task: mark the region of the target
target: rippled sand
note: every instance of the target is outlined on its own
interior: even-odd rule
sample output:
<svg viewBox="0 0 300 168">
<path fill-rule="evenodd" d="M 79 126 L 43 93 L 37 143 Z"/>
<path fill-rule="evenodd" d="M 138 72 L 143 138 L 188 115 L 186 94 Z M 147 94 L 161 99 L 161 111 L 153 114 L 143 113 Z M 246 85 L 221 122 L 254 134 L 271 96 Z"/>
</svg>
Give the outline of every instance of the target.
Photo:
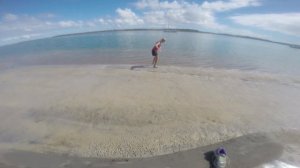
<svg viewBox="0 0 300 168">
<path fill-rule="evenodd" d="M 298 121 L 300 117 L 300 82 L 299 78 L 253 72 L 246 72 L 235 70 L 224 70 L 176 67 L 159 67 L 158 69 L 142 66 L 132 67 L 123 65 L 121 66 L 41 66 L 13 69 L 0 72 L 0 148 L 8 147 L 16 149 L 43 152 L 54 152 L 67 153 L 82 156 L 111 157 L 142 157 L 168 153 L 218 142 L 252 132 L 271 131 L 286 129 L 300 129 L 300 125 Z"/>
</svg>

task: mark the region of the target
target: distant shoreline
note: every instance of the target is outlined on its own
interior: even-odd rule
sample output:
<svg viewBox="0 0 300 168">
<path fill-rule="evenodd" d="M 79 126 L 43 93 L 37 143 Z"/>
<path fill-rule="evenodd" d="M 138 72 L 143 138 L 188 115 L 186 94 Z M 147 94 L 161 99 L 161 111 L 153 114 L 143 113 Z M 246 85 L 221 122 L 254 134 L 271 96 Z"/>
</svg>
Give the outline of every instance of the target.
<svg viewBox="0 0 300 168">
<path fill-rule="evenodd" d="M 108 32 L 117 32 L 136 31 L 156 31 L 173 32 L 187 32 L 198 33 L 209 34 L 226 36 L 239 38 L 243 38 L 261 41 L 272 43 L 289 46 L 289 47 L 297 49 L 300 49 L 300 45 L 296 44 L 282 42 L 274 41 L 266 39 L 255 37 L 248 36 L 242 35 L 238 35 L 223 33 L 218 33 L 202 31 L 194 29 L 174 29 L 170 28 L 160 29 L 146 29 L 140 28 L 142 29 L 115 29 L 107 30 L 95 31 L 78 33 L 74 33 L 61 35 L 54 36 L 51 38 L 65 37 L 77 35 L 82 35 L 99 33 Z"/>
</svg>

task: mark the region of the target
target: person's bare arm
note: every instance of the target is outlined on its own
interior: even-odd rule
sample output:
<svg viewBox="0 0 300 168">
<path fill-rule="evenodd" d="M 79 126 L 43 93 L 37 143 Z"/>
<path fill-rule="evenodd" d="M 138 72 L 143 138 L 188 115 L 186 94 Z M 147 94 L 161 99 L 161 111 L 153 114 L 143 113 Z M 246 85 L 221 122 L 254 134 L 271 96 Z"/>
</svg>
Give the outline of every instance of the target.
<svg viewBox="0 0 300 168">
<path fill-rule="evenodd" d="M 156 42 L 156 44 L 155 45 L 158 50 L 160 49 L 160 45 L 161 43 L 160 42 Z"/>
</svg>

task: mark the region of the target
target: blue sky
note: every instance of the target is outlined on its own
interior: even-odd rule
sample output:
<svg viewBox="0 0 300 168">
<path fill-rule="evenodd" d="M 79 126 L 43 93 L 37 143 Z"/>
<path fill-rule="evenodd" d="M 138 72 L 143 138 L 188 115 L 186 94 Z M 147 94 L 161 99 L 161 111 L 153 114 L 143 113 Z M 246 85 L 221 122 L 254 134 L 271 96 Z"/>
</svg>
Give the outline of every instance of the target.
<svg viewBox="0 0 300 168">
<path fill-rule="evenodd" d="M 300 44 L 300 0 L 191 0 L 0 0 L 0 45 L 15 43 L 21 41 L 54 36 L 55 35 L 80 32 L 112 29 L 133 28 L 163 28 L 167 27 L 178 28 L 191 28 L 204 31 L 252 36 L 264 38 L 277 41 Z"/>
</svg>

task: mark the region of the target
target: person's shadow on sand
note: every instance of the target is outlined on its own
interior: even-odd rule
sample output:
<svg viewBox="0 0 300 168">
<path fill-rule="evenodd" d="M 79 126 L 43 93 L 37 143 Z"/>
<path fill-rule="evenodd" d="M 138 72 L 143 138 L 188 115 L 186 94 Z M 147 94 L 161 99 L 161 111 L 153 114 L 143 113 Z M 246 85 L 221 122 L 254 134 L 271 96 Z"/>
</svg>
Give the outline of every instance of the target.
<svg viewBox="0 0 300 168">
<path fill-rule="evenodd" d="M 130 70 L 133 70 L 137 68 L 146 68 L 146 66 L 142 65 L 134 65 L 136 66 L 132 66 L 131 65 Z"/>
<path fill-rule="evenodd" d="M 206 159 L 209 163 L 210 167 L 208 168 L 214 168 L 213 163 L 214 155 L 214 151 L 209 151 L 205 153 L 204 154 L 205 161 Z"/>
</svg>

